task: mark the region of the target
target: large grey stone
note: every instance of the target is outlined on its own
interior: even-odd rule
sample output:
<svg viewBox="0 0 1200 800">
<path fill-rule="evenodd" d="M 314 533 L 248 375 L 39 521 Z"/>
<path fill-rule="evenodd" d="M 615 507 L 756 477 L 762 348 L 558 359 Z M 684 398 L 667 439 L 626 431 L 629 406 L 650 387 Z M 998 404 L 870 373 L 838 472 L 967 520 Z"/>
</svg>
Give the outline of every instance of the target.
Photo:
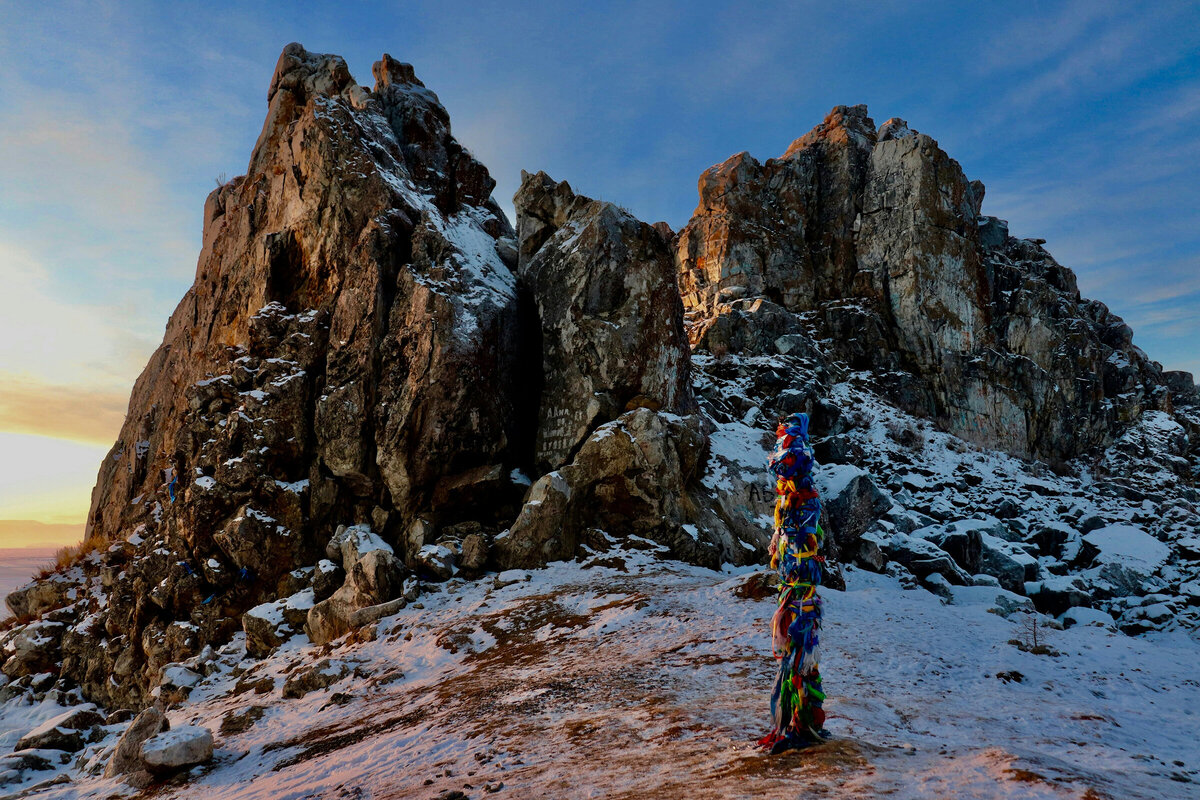
<svg viewBox="0 0 1200 800">
<path fill-rule="evenodd" d="M 82 749 L 86 742 L 87 735 L 94 726 L 103 725 L 105 720 L 93 704 L 85 704 L 69 710 L 46 721 L 20 738 L 14 750 L 45 749 L 50 750 L 77 751 Z"/>
<path fill-rule="evenodd" d="M 211 731 L 201 726 L 186 725 L 156 734 L 143 742 L 140 749 L 141 758 L 149 769 L 156 772 L 169 772 L 210 761 L 213 755 L 213 737 Z"/>
<path fill-rule="evenodd" d="M 142 742 L 170 728 L 169 722 L 161 710 L 154 706 L 150 706 L 137 715 L 122 734 L 104 771 L 105 777 L 112 777 L 145 769 L 145 764 L 141 755 Z"/>
<path fill-rule="evenodd" d="M 856 466 L 844 464 L 829 464 L 818 467 L 814 474 L 816 484 L 819 491 L 825 519 L 826 535 L 825 551 L 836 560 L 854 561 L 863 557 L 861 536 L 892 507 L 893 501 L 879 489 L 866 471 Z M 871 550 L 869 543 L 865 549 Z"/>
</svg>

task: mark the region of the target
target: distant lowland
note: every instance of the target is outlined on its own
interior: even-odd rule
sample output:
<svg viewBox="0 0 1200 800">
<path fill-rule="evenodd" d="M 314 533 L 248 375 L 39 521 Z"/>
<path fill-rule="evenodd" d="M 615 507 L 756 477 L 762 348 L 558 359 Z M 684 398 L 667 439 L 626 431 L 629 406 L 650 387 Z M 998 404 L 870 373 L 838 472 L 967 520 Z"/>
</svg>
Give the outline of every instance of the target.
<svg viewBox="0 0 1200 800">
<path fill-rule="evenodd" d="M 29 581 L 35 573 L 55 559 L 56 552 L 60 547 L 77 542 L 82 538 L 84 528 L 83 524 L 50 524 L 27 520 L 0 520 L 0 598 Z M 0 619 L 9 616 L 10 612 L 6 605 L 0 602 Z"/>
</svg>

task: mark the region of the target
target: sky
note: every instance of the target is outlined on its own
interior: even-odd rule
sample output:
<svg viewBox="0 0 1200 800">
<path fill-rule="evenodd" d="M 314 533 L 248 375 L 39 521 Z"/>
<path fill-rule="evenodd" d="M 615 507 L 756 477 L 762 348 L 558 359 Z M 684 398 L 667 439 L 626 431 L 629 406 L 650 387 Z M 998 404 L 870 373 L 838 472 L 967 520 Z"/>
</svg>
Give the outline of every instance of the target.
<svg viewBox="0 0 1200 800">
<path fill-rule="evenodd" d="M 932 137 L 988 188 L 983 211 L 1007 219 L 1017 236 L 1041 237 L 1058 260 L 1076 271 L 1083 294 L 1102 301 L 1133 326 L 1136 343 L 1167 368 L 1200 371 L 1200 4 L 1193 2 L 812 2 L 470 3 L 442 2 L 68 3 L 0 2 L 0 254 L 0 518 L 82 524 L 98 466 L 120 427 L 132 383 L 162 335 L 169 314 L 192 281 L 200 245 L 202 202 L 218 180 L 243 173 L 266 110 L 266 91 L 279 52 L 289 41 L 344 56 L 357 80 L 370 86 L 370 65 L 385 52 L 410 63 L 450 111 L 455 135 L 492 170 L 500 203 L 509 211 L 522 169 L 546 171 L 586 194 L 619 203 L 643 219 L 683 226 L 696 204 L 696 180 L 703 169 L 745 149 L 760 159 L 779 155 L 837 104 L 867 103 L 877 124 L 895 115 Z"/>
</svg>

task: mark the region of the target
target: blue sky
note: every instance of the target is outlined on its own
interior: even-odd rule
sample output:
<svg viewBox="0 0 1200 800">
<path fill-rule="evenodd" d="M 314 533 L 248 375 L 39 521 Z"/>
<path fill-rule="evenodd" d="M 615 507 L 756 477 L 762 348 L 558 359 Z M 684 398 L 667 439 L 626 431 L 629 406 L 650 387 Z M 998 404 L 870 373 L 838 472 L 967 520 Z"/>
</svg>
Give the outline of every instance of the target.
<svg viewBox="0 0 1200 800">
<path fill-rule="evenodd" d="M 1135 342 L 1167 367 L 1200 372 L 1200 96 L 1200 5 L 1194 2 L 854 3 L 512 3 L 35 3 L 0 2 L 0 223 L 0 435 L 51 436 L 79 443 L 87 460 L 114 438 L 132 383 L 194 273 L 204 199 L 218 176 L 242 174 L 265 113 L 267 85 L 280 50 L 289 41 L 345 56 L 358 81 L 370 85 L 370 65 L 384 51 L 410 63 L 450 110 L 456 136 L 491 168 L 506 209 L 523 169 L 544 169 L 586 193 L 620 203 L 644 219 L 685 224 L 696 202 L 695 183 L 702 169 L 744 149 L 763 159 L 780 154 L 836 104 L 867 103 L 877 123 L 896 115 L 934 138 L 988 189 L 984 211 L 1010 220 L 1014 234 L 1046 238 L 1054 256 L 1077 272 L 1083 294 L 1104 301 L 1135 328 Z M 0 476 L 0 519 L 8 515 Z"/>
</svg>

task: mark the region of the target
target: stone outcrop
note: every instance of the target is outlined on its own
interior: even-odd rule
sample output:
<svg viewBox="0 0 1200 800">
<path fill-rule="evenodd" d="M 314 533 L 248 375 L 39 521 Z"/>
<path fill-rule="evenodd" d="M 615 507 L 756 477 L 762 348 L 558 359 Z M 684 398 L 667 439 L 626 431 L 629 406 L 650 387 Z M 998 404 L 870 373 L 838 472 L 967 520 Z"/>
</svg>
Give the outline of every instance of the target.
<svg viewBox="0 0 1200 800">
<path fill-rule="evenodd" d="M 1009 236 L 1006 222 L 980 213 L 985 190 L 931 139 L 893 118 L 876 130 L 864 106 L 839 106 L 814 130 L 791 145 L 781 158 L 760 163 L 744 152 L 706 171 L 699 180 L 700 203 L 675 244 L 681 291 L 692 322 L 693 342 L 713 349 L 746 348 L 744 336 L 731 336 L 722 316 L 746 314 L 738 305 L 760 298 L 806 316 L 835 357 L 856 369 L 878 369 L 884 387 L 904 409 L 936 419 L 942 427 L 969 440 L 1025 456 L 1060 462 L 1111 440 L 1121 426 L 1146 410 L 1168 408 L 1171 401 L 1161 369 L 1132 344 L 1130 329 L 1101 303 L 1081 298 L 1071 271 L 1058 264 L 1038 242 Z M 1172 378 L 1177 397 L 1190 396 L 1185 378 Z"/>
<path fill-rule="evenodd" d="M 3 662 L 0 671 L 11 677 L 48 672 L 53 671 L 61 659 L 62 651 L 62 640 L 67 626 L 63 622 L 45 619 L 35 621 L 16 632 L 6 644 L 6 649 L 11 649 L 11 654 Z"/>
<path fill-rule="evenodd" d="M 375 88 L 358 86 L 341 58 L 285 47 L 270 83 L 267 117 L 245 174 L 216 189 L 205 203 L 203 243 L 194 283 L 169 321 L 163 341 L 133 388 L 126 424 L 100 471 L 88 524 L 93 539 L 131 539 L 103 558 L 114 565 L 109 607 L 68 639 L 65 669 L 93 696 L 137 706 L 157 669 L 231 635 L 242 612 L 275 599 L 289 570 L 316 563 L 334 527 L 344 523 L 367 523 L 394 542 L 416 514 L 433 510 L 442 522 L 513 515 L 524 488 L 507 477 L 528 462 L 531 419 L 523 371 L 513 229 L 490 196 L 495 181 L 451 135 L 447 112 L 408 66 L 386 56 L 374 66 Z M 470 491 L 480 468 L 498 473 L 485 492 Z M 171 625 L 185 619 L 194 631 L 175 637 Z M 121 676 L 120 691 L 107 678 Z"/>
<path fill-rule="evenodd" d="M 303 626 L 313 643 L 323 644 L 340 636 L 365 621 L 362 611 L 378 607 L 401 596 L 406 572 L 404 565 L 396 556 L 392 547 L 365 526 L 351 526 L 339 529 L 327 546 L 327 554 L 341 558 L 345 578 L 344 583 L 332 595 L 309 608 Z M 388 609 L 386 613 L 394 613 L 401 605 Z"/>
<path fill-rule="evenodd" d="M 94 534 L 111 535 L 163 497 L 164 470 L 175 466 L 177 495 L 194 485 L 200 471 L 236 492 L 265 476 L 285 481 L 309 479 L 325 504 L 350 508 L 376 502 L 385 491 L 395 509 L 427 504 L 439 479 L 506 457 L 517 412 L 502 375 L 517 369 L 515 277 L 500 258 L 513 231 L 489 195 L 494 181 L 450 135 L 447 112 L 406 66 L 386 57 L 377 64 L 374 92 L 355 84 L 342 58 L 309 53 L 292 44 L 282 54 L 268 94 L 268 115 L 246 174 L 215 190 L 206 203 L 204 241 L 194 285 L 172 317 L 162 345 L 135 386 L 128 419 L 97 483 L 90 523 Z M 260 409 L 275 420 L 273 431 L 248 423 L 241 436 L 264 436 L 262 453 L 225 466 L 224 475 L 210 474 L 196 443 L 187 441 L 186 424 L 214 407 L 258 419 Z M 181 389 L 192 394 L 189 410 L 175 400 Z M 208 435 L 219 419 L 206 419 L 202 430 Z M 143 508 L 125 511 L 140 494 Z M 481 382 L 495 390 L 476 391 Z"/>
<path fill-rule="evenodd" d="M 582 445 L 572 462 L 536 480 L 518 518 L 508 530 L 496 539 L 498 565 L 505 568 L 541 566 L 550 561 L 573 557 L 581 543 L 600 550 L 609 538 L 634 536 L 666 546 L 676 558 L 716 567 L 723 561 L 741 562 L 745 557 L 734 544 L 735 538 L 720 522 L 703 517 L 699 479 L 708 444 L 699 417 L 677 417 L 640 407 L 597 429 Z"/>
<path fill-rule="evenodd" d="M 670 248 L 660 231 L 614 205 L 575 194 L 566 182 L 557 183 L 542 173 L 525 174 L 514 201 L 518 217 L 519 282 L 534 303 L 541 332 L 542 376 L 535 459 L 539 468 L 556 469 L 566 463 L 591 431 L 633 407 L 643 406 L 656 410 L 686 412 L 692 409 L 688 346 L 683 329 L 683 315 Z"/>
<path fill-rule="evenodd" d="M 892 500 L 879 489 L 866 471 L 852 465 L 829 465 L 822 467 L 817 477 L 817 486 L 822 498 L 822 506 L 825 519 L 826 538 L 824 546 L 825 554 L 836 561 L 848 563 L 860 560 L 863 551 L 862 536 L 893 505 Z"/>
<path fill-rule="evenodd" d="M 104 602 L 78 601 L 47 580 L 14 594 L 16 609 L 29 617 L 63 605 L 62 635 L 23 649 L 11 670 L 20 676 L 61 659 L 61 672 L 95 699 L 134 708 L 146 705 L 154 688 L 182 697 L 190 687 L 168 684 L 178 665 L 243 629 L 250 653 L 263 657 L 301 629 L 320 644 L 394 612 L 421 591 L 416 581 L 478 575 L 512 554 L 492 542 L 503 529 L 523 530 L 532 512 L 521 511 L 538 475 L 574 465 L 590 437 L 605 424 L 641 408 L 658 421 L 643 450 L 599 451 L 576 465 L 579 504 L 572 511 L 572 529 L 643 534 L 694 560 L 715 564 L 731 542 L 719 518 L 695 530 L 683 527 L 705 516 L 694 497 L 706 440 L 696 411 L 669 228 L 642 223 L 617 206 L 580 196 L 541 173 L 526 176 L 517 198 L 519 238 L 490 195 L 495 181 L 451 135 L 448 113 L 408 66 L 386 55 L 374 65 L 374 88 L 358 86 L 340 57 L 285 47 L 269 86 L 267 117 L 245 174 L 219 187 L 208 197 L 196 280 L 170 319 L 163 341 L 133 388 L 126 424 L 100 471 L 88 520 L 91 541 L 112 543 L 63 587 L 84 579 L 102 584 Z M 620 458 L 628 476 L 599 462 Z"/>
<path fill-rule="evenodd" d="M 122 734 L 104 770 L 104 777 L 112 777 L 145 771 L 146 765 L 141 753 L 142 744 L 147 740 L 170 728 L 169 720 L 157 706 L 149 706 L 134 718 Z"/>
<path fill-rule="evenodd" d="M 159 733 L 141 743 L 140 755 L 148 770 L 154 773 L 169 773 L 211 760 L 213 753 L 213 735 L 207 728 L 195 725 L 186 725 Z"/>
<path fill-rule="evenodd" d="M 74 752 L 83 749 L 85 742 L 91 740 L 90 733 L 95 727 L 104 724 L 105 719 L 93 704 L 85 704 L 76 707 L 48 720 L 20 738 L 16 744 L 14 750 L 41 749 L 58 750 Z"/>
<path fill-rule="evenodd" d="M 782 158 L 760 163 L 745 151 L 704 172 L 699 181 L 699 205 L 687 226 L 678 234 L 677 249 L 681 289 L 686 307 L 711 310 L 717 302 L 759 295 L 792 310 L 815 308 L 820 301 L 843 298 L 858 272 L 853 236 L 861 206 L 861 191 L 876 134 L 863 106 L 836 108 L 823 124 L 792 144 Z"/>
<path fill-rule="evenodd" d="M 39 616 L 48 611 L 62 606 L 74 600 L 77 594 L 76 584 L 64 575 L 54 574 L 43 580 L 38 581 L 12 591 L 5 596 L 5 602 L 14 616 L 25 619 Z"/>
</svg>

